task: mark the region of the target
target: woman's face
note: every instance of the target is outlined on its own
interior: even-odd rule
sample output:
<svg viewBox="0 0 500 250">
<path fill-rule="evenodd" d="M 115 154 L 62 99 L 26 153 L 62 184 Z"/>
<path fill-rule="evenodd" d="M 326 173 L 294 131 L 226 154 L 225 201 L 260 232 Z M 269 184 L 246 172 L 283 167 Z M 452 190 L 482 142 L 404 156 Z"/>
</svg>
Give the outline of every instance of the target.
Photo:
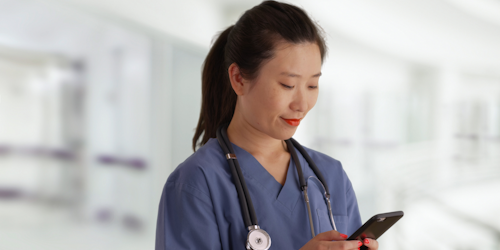
<svg viewBox="0 0 500 250">
<path fill-rule="evenodd" d="M 276 139 L 282 140 L 289 139 L 295 132 L 301 121 L 315 104 L 318 96 L 318 81 L 321 74 L 321 66 L 322 62 L 319 48 L 316 43 L 303 43 L 299 44 L 283 43 L 279 43 L 275 50 L 274 57 L 262 65 L 257 78 L 248 84 L 244 84 L 244 94 L 238 97 L 238 104 L 244 120 L 254 128 Z"/>
</svg>

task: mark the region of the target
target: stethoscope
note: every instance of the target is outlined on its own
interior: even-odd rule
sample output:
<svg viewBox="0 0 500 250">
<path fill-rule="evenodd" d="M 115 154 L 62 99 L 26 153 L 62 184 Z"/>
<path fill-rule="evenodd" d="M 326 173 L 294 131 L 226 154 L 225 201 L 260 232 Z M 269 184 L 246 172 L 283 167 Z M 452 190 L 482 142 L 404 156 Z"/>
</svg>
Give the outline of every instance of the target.
<svg viewBox="0 0 500 250">
<path fill-rule="evenodd" d="M 216 132 L 217 139 L 222 149 L 229 164 L 233 179 L 237 190 L 239 201 L 245 224 L 249 231 L 247 236 L 246 249 L 251 250 L 266 250 L 270 248 L 271 244 L 271 239 L 268 233 L 259 227 L 258 222 L 249 192 L 231 143 L 228 138 L 227 133 L 227 124 L 219 127 Z M 331 206 L 330 196 L 326 182 L 323 176 L 311 158 L 302 146 L 295 139 L 291 138 L 285 141 L 296 167 L 299 178 L 300 186 L 303 192 L 305 201 L 307 205 L 309 219 L 312 237 L 315 237 L 314 228 L 309 200 L 307 192 L 307 184 L 310 179 L 320 183 L 324 191 L 324 196 L 328 207 L 330 220 L 335 231 L 337 229 L 333 218 Z M 301 165 L 296 152 L 295 147 L 299 150 L 317 177 L 312 176 L 305 180 L 302 171 Z"/>
</svg>

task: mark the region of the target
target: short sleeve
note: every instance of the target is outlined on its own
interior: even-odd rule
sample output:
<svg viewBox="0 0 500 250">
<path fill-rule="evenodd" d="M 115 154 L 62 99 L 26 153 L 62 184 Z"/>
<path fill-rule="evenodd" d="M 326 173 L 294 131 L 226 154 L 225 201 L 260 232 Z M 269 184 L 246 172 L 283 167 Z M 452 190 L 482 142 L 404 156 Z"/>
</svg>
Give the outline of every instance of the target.
<svg viewBox="0 0 500 250">
<path fill-rule="evenodd" d="M 163 190 L 159 206 L 158 219 L 157 224 L 155 250 L 178 249 L 222 249 L 217 224 L 210 197 L 205 193 L 195 187 L 184 184 L 179 186 L 174 182 L 167 182 Z"/>
<path fill-rule="evenodd" d="M 351 183 L 349 179 L 347 177 L 346 182 L 346 202 L 347 208 L 348 222 L 347 235 L 352 235 L 360 226 L 361 228 L 362 223 L 360 215 L 356 196 Z"/>
</svg>

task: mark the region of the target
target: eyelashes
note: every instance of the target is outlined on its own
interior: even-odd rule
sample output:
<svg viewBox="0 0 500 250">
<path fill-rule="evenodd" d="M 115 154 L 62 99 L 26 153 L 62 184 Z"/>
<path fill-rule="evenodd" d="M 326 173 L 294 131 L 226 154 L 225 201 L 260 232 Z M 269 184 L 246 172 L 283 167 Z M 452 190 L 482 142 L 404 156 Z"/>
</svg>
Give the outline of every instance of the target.
<svg viewBox="0 0 500 250">
<path fill-rule="evenodd" d="M 287 84 L 280 83 L 284 88 L 288 89 L 292 89 L 296 86 L 285 85 Z M 312 85 L 314 86 L 308 86 L 309 89 L 316 89 L 319 87 L 316 85 Z"/>
</svg>

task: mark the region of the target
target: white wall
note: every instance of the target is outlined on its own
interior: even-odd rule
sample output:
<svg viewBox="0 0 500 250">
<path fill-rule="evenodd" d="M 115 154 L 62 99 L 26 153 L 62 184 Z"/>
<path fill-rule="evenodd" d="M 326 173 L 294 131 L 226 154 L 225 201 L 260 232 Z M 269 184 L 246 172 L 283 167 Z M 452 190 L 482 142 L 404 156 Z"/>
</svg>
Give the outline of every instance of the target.
<svg viewBox="0 0 500 250">
<path fill-rule="evenodd" d="M 32 249 L 34 244 L 41 248 L 66 249 L 68 245 L 96 249 L 136 249 L 152 247 L 159 194 L 169 173 L 191 153 L 191 140 L 199 113 L 201 64 L 215 34 L 236 20 L 242 11 L 259 2 L 223 0 L 211 1 L 96 1 L 90 0 L 14 1 L 2 0 L 0 4 L 0 45 L 8 47 L 0 52 L 0 59 L 9 62 L 27 53 L 29 58 L 44 58 L 43 63 L 57 58 L 66 64 L 56 72 L 70 74 L 69 81 L 75 85 L 58 85 L 57 74 L 30 83 L 54 88 L 20 87 L 28 73 L 14 78 L 8 76 L 14 71 L 3 63 L 0 68 L 0 144 L 38 142 L 71 148 L 81 156 L 76 162 L 30 158 L 21 155 L 0 155 L 0 187 L 26 187 L 30 190 L 46 190 L 45 195 L 69 202 L 57 205 L 47 199 L 1 200 L 0 213 L 10 223 L 0 223 L 0 234 L 9 236 L 0 245 L 22 249 Z M 318 103 L 301 125 L 295 137 L 304 144 L 340 160 L 354 185 L 364 221 L 375 213 L 401 209 L 408 213 L 401 223 L 382 240 L 386 249 L 421 249 L 468 246 L 474 250 L 475 239 L 462 239 L 454 228 L 465 227 L 472 233 L 485 230 L 485 248 L 495 249 L 494 227 L 486 229 L 477 223 L 488 219 L 494 209 L 481 209 L 470 204 L 488 204 L 489 195 L 476 195 L 491 192 L 499 178 L 500 125 L 499 25 L 462 10 L 452 1 L 358 1 L 292 1 L 307 10 L 325 29 L 330 52 L 323 67 Z M 122 162 L 108 164 L 98 160 L 103 155 L 123 160 L 142 159 L 146 163 L 143 171 Z M 420 217 L 435 217 L 435 231 L 429 232 Z M 447 208 L 452 205 L 473 222 L 466 222 Z M 36 69 L 50 76 L 51 68 L 39 64 Z M 444 244 L 440 236 L 450 231 L 458 240 L 450 236 Z M 79 103 L 83 104 L 83 113 L 72 112 Z M 466 204 L 447 199 L 462 196 Z M 25 92 L 23 96 L 13 93 L 12 86 Z M 85 68 L 78 74 L 74 68 L 77 63 Z M 32 225 L 52 225 L 42 231 Z M 19 166 L 27 166 L 32 170 L 19 172 Z M 58 245 L 53 243 L 60 238 L 67 239 Z M 16 68 L 27 72 L 30 66 Z M 32 242 L 18 241 L 28 237 Z M 84 244 L 81 237 L 91 239 Z"/>
</svg>

